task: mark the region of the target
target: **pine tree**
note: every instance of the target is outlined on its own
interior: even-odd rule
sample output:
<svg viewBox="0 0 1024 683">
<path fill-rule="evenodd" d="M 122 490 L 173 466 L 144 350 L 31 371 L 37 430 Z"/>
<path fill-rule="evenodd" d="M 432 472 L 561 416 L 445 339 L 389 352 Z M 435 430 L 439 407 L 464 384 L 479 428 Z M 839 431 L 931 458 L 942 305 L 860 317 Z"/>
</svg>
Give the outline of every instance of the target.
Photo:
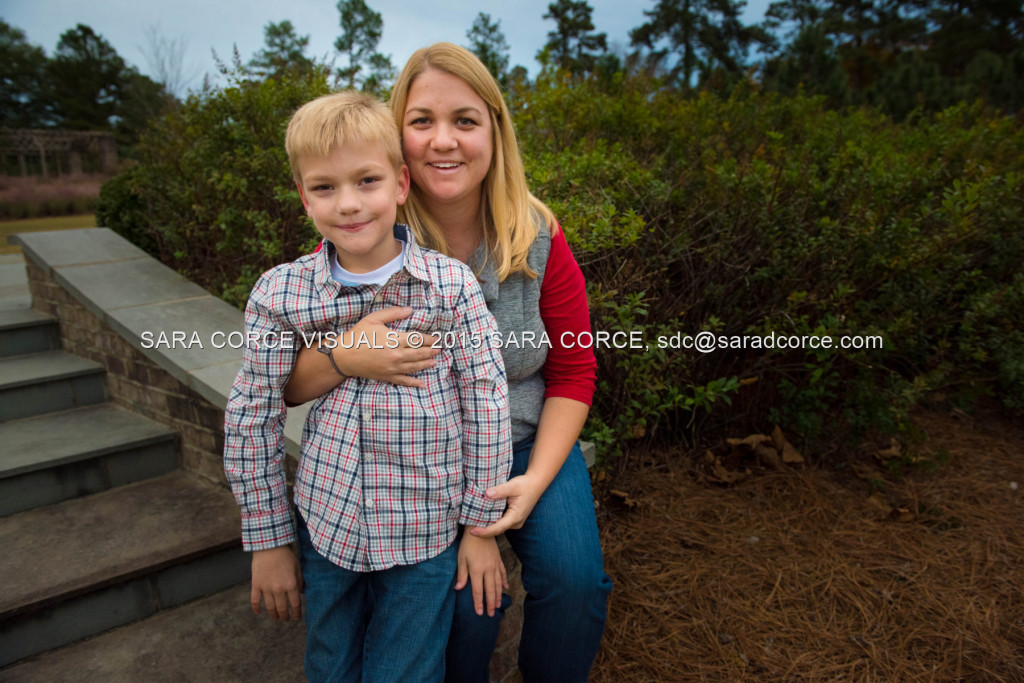
<svg viewBox="0 0 1024 683">
<path fill-rule="evenodd" d="M 559 67 L 574 73 L 579 73 L 593 70 L 597 57 L 607 51 L 607 39 L 605 33 L 595 33 L 591 17 L 592 9 L 585 0 L 558 0 L 548 5 L 548 11 L 542 18 L 556 21 L 556 30 L 548 32 L 548 40 L 543 50 L 538 54 L 538 58 L 546 51 Z"/>
<path fill-rule="evenodd" d="M 670 50 L 678 55 L 678 61 L 669 73 L 686 89 L 690 89 L 697 73 L 709 74 L 718 68 L 736 76 L 743 71 L 749 46 L 756 42 L 770 42 L 771 38 L 762 27 L 744 25 L 739 19 L 745 2 L 734 0 L 659 0 L 654 8 L 643 12 L 650 20 L 630 32 L 631 45 L 649 49 L 657 55 L 659 51 L 656 46 L 666 40 Z"/>
<path fill-rule="evenodd" d="M 492 21 L 489 14 L 480 11 L 467 33 L 467 37 L 470 42 L 469 48 L 484 64 L 495 78 L 503 87 L 507 85 L 509 57 L 509 46 L 503 33 L 500 28 L 500 20 Z"/>
<path fill-rule="evenodd" d="M 395 70 L 390 60 L 390 56 L 379 53 L 376 49 L 382 35 L 383 21 L 380 13 L 374 11 L 362 0 L 339 0 L 337 7 L 340 13 L 340 24 L 343 32 L 335 41 L 336 49 L 348 57 L 348 66 L 338 71 L 338 79 L 352 88 L 359 86 L 365 91 L 373 92 L 382 96 L 386 95 L 395 77 Z"/>
<path fill-rule="evenodd" d="M 310 40 L 310 35 L 298 36 L 292 24 L 288 19 L 278 23 L 270 22 L 264 27 L 265 47 L 258 51 L 248 63 L 248 69 L 262 78 L 272 78 L 279 79 L 309 71 L 313 66 L 313 61 L 304 54 Z"/>
<path fill-rule="evenodd" d="M 0 127 L 23 128 L 41 127 L 48 118 L 46 102 L 45 73 L 46 57 L 42 48 L 28 43 L 24 32 L 0 20 Z"/>
</svg>

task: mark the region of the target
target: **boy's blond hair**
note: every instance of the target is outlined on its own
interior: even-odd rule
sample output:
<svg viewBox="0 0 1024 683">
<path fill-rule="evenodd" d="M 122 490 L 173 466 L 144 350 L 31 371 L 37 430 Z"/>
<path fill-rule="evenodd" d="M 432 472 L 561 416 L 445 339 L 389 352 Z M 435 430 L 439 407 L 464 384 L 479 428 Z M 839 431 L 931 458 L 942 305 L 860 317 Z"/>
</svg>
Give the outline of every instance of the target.
<svg viewBox="0 0 1024 683">
<path fill-rule="evenodd" d="M 482 187 L 482 220 L 490 255 L 495 261 L 496 273 L 500 282 L 513 273 L 521 272 L 533 279 L 537 275 L 528 265 L 527 256 L 540 228 L 555 230 L 557 225 L 554 216 L 548 207 L 529 192 L 519 148 L 510 113 L 495 79 L 477 57 L 467 49 L 451 43 L 441 42 L 418 50 L 411 56 L 393 86 L 389 105 L 397 125 L 402 126 L 410 90 L 415 79 L 425 71 L 433 69 L 453 75 L 464 81 L 487 105 L 491 124 L 493 157 Z M 442 227 L 430 213 L 418 187 L 413 182 L 407 201 L 398 211 L 398 221 L 410 224 L 421 244 L 451 255 Z"/>
<path fill-rule="evenodd" d="M 299 160 L 303 157 L 327 157 L 334 148 L 350 142 L 367 142 L 381 145 L 397 173 L 404 163 L 399 133 L 391 114 L 386 105 L 372 95 L 351 90 L 347 90 L 314 99 L 300 107 L 291 118 L 286 131 L 285 146 L 295 181 L 300 182 Z"/>
</svg>

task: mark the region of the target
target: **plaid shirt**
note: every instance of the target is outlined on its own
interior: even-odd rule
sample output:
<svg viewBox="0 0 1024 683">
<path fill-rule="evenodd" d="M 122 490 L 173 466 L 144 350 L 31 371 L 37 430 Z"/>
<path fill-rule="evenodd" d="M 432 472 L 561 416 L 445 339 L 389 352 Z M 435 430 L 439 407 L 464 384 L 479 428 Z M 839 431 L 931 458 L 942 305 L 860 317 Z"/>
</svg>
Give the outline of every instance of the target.
<svg viewBox="0 0 1024 683">
<path fill-rule="evenodd" d="M 448 333 L 436 366 L 417 375 L 428 384 L 423 390 L 354 377 L 314 402 L 304 427 L 299 467 L 295 479 L 295 503 L 306 521 L 316 550 L 336 564 L 353 571 L 371 571 L 420 562 L 440 554 L 455 538 L 458 524 L 483 527 L 501 517 L 505 501 L 489 501 L 483 491 L 506 480 L 512 462 L 506 378 L 499 350 L 488 342 L 496 327 L 473 274 L 464 264 L 429 250 L 420 249 L 405 226 L 395 225 L 395 237 L 408 242 L 403 267 L 381 287 L 340 285 L 330 275 L 330 261 L 336 253 L 332 245 L 265 273 L 256 284 L 245 311 L 246 333 L 258 341 L 245 349 L 243 365 L 235 381 L 225 415 L 225 471 L 242 512 L 242 534 L 245 550 L 268 549 L 293 542 L 295 535 L 286 494 L 283 429 L 286 410 L 282 395 L 299 347 L 316 333 L 346 330 L 370 312 L 397 305 L 413 307 L 413 315 L 390 326 L 397 331 L 422 331 L 428 344 L 435 341 L 430 333 Z M 290 332 L 295 336 L 294 348 L 260 341 L 277 339 Z"/>
</svg>

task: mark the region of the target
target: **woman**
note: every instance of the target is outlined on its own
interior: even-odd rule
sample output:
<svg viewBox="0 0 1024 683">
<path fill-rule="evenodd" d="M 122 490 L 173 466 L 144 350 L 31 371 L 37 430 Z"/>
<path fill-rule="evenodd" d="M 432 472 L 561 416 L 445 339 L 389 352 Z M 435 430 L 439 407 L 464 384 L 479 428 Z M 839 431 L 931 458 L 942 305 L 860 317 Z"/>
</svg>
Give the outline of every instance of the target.
<svg viewBox="0 0 1024 683">
<path fill-rule="evenodd" d="M 412 227 L 421 243 L 470 264 L 479 275 L 484 295 L 502 334 L 515 448 L 511 479 L 486 494 L 509 501 L 506 514 L 490 528 L 470 530 L 475 536 L 504 533 L 523 564 L 522 581 L 527 592 L 519 665 L 525 681 L 585 681 L 600 643 L 611 582 L 604 573 L 588 474 L 577 441 L 593 396 L 595 363 L 592 351 L 559 343 L 590 327 L 582 275 L 550 210 L 529 193 L 510 115 L 494 78 L 471 52 L 453 44 L 441 43 L 416 51 L 401 73 L 392 91 L 391 107 L 402 136 L 404 156 L 412 178 L 412 191 L 398 218 Z M 415 386 L 423 384 L 411 375 L 432 365 L 430 349 L 409 347 L 404 337 L 399 349 L 335 348 L 330 358 L 312 348 L 301 352 L 285 395 L 291 402 L 303 402 L 329 391 L 342 380 L 337 372 Z M 495 645 L 501 611 L 491 617 L 480 610 L 480 585 L 488 595 L 505 580 L 500 565 L 489 575 L 473 576 L 473 592 L 460 589 L 447 660 L 449 681 L 488 681 L 488 662 Z M 408 309 L 389 309 L 366 316 L 353 330 L 385 337 L 387 324 L 408 315 Z M 545 330 L 552 346 L 539 343 Z M 467 584 L 461 572 L 457 589 Z"/>
</svg>

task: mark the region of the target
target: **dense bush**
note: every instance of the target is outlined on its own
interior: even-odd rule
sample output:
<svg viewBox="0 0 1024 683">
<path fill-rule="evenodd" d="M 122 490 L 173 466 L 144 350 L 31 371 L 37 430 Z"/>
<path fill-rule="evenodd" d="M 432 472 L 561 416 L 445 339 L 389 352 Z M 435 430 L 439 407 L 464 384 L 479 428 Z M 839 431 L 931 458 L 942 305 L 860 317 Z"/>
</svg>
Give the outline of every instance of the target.
<svg viewBox="0 0 1024 683">
<path fill-rule="evenodd" d="M 965 406 L 981 394 L 994 394 L 1012 409 L 1024 409 L 1024 137 L 1016 122 L 963 103 L 930 117 L 915 115 L 898 124 L 871 109 L 829 110 L 820 98 L 772 96 L 740 87 L 727 99 L 705 94 L 688 100 L 639 78 L 573 80 L 547 69 L 531 87 L 517 87 L 512 104 L 533 190 L 555 209 L 588 279 L 594 329 L 642 333 L 647 349 L 598 349 L 600 386 L 586 434 L 606 453 L 619 453 L 638 443 L 666 443 L 728 430 L 733 436 L 776 424 L 824 451 L 857 435 L 901 430 L 908 409 L 939 390 Z M 303 80 L 253 82 L 237 77 L 228 88 L 195 96 L 153 128 L 140 143 L 141 164 L 104 188 L 101 215 L 114 227 L 224 298 L 241 305 L 258 273 L 309 248 L 315 233 L 306 225 L 282 149 L 283 124 L 297 105 L 328 90 L 322 73 Z M 722 335 L 880 335 L 885 348 L 854 350 L 726 349 L 709 353 L 658 347 L 657 338 L 704 331 Z"/>
<path fill-rule="evenodd" d="M 138 144 L 139 164 L 103 187 L 97 220 L 154 253 L 158 258 L 231 303 L 243 306 L 258 275 L 276 264 L 296 258 L 314 243 L 315 232 L 307 223 L 282 144 L 288 117 L 303 103 L 329 91 L 325 72 L 315 69 L 302 76 L 280 82 L 250 80 L 241 70 L 229 74 L 229 87 L 190 96 L 182 106 L 154 122 Z"/>
<path fill-rule="evenodd" d="M 728 427 L 734 435 L 776 423 L 823 448 L 839 445 L 848 437 L 903 428 L 907 410 L 929 392 L 948 391 L 951 399 L 968 403 L 980 394 L 994 394 L 1012 409 L 1024 406 L 1024 169 L 1024 134 L 1014 120 L 990 115 L 980 106 L 962 104 L 929 118 L 913 117 L 899 125 L 871 110 L 829 111 L 819 99 L 736 91 L 728 100 L 706 95 L 685 101 L 642 80 L 575 81 L 547 72 L 516 109 L 533 189 L 556 209 L 587 275 L 595 329 L 642 329 L 649 350 L 599 350 L 600 386 L 588 433 L 614 451 L 641 437 L 671 442 L 688 428 Z M 717 350 L 711 353 L 657 348 L 658 335 L 695 334 L 705 329 L 719 335 L 881 335 L 883 350 Z"/>
</svg>

